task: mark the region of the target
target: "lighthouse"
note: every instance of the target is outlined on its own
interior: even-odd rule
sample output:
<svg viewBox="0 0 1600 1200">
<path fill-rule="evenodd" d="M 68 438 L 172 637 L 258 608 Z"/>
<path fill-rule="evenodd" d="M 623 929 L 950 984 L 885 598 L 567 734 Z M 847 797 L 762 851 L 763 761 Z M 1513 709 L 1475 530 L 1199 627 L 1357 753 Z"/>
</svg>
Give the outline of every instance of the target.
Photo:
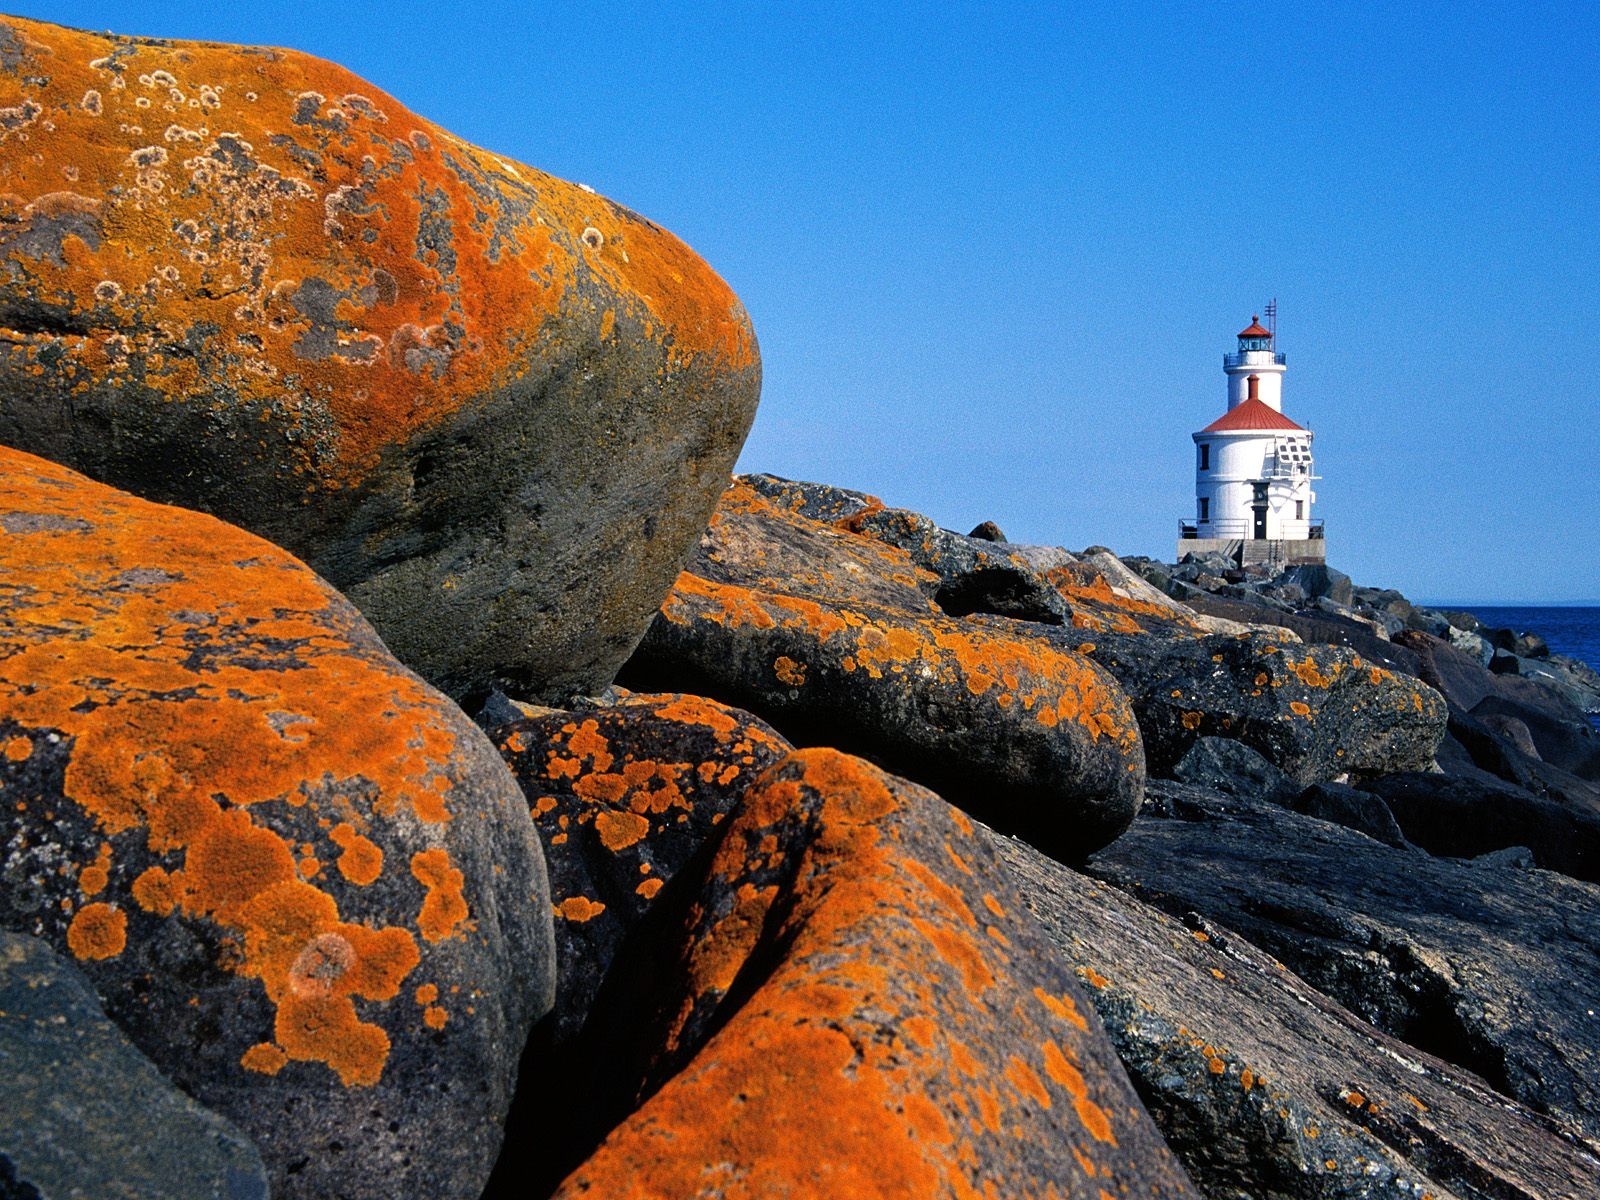
<svg viewBox="0 0 1600 1200">
<path fill-rule="evenodd" d="M 1314 474 L 1311 447 L 1314 434 L 1282 413 L 1282 389 L 1287 357 L 1276 349 L 1276 334 L 1255 317 L 1238 335 L 1238 351 L 1224 354 L 1223 366 L 1227 382 L 1227 409 L 1220 417 L 1195 434 L 1195 515 L 1180 522 L 1178 558 L 1190 553 L 1221 552 L 1242 565 L 1261 562 L 1285 564 L 1326 561 L 1323 524 L 1312 516 Z"/>
</svg>

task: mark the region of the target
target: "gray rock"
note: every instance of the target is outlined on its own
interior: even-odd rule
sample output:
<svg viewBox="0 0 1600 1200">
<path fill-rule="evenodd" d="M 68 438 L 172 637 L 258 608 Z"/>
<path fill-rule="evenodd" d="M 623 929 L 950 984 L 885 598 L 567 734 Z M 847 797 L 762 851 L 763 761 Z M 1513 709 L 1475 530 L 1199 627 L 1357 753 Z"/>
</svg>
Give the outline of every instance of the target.
<svg viewBox="0 0 1600 1200">
<path fill-rule="evenodd" d="M 1287 806 L 1307 816 L 1340 825 L 1365 834 L 1387 845 L 1401 848 L 1409 845 L 1393 814 L 1380 796 L 1332 781 L 1315 784 L 1287 802 Z"/>
<path fill-rule="evenodd" d="M 5 1093 L 0 1108 L 0 1197 L 32 1200 L 268 1200 L 268 1179 L 257 1150 L 237 1128 L 175 1088 L 106 1016 L 83 974 L 37 939 L 0 931 L 0 1073 Z"/>
<path fill-rule="evenodd" d="M 1446 707 L 1442 697 L 1421 682 L 1376 666 L 1353 651 L 1333 646 L 1283 645 L 1261 632 L 1196 636 L 1191 632 L 1120 634 L 1100 630 L 1094 634 L 1089 655 L 1116 678 L 1134 703 L 1151 772 L 1166 775 L 1200 737 L 1230 738 L 1249 746 L 1301 787 L 1354 771 L 1378 772 L 1429 767 L 1446 725 Z M 1033 626 L 1033 636 L 1063 645 L 1077 641 L 1080 632 Z"/>
<path fill-rule="evenodd" d="M 1581 1132 L 1591 1155 L 1600 1141 L 1600 1027 L 1591 998 L 1600 995 L 1600 888 L 1550 872 L 1423 855 L 1386 846 L 1348 830 L 1259 801 L 1151 781 L 1152 812 L 1172 807 L 1182 819 L 1139 819 L 1125 835 L 1093 858 L 1087 870 L 1180 918 L 1191 911 L 1233 930 L 1387 1034 L 1479 1075 L 1497 1091 Z M 1588 1190 L 1550 1185 L 1496 1192 L 1485 1182 L 1472 1195 L 1592 1196 L 1600 1164 L 1592 1164 Z M 1513 1136 L 1496 1138 L 1497 1151 L 1458 1144 L 1468 1161 L 1485 1162 L 1507 1155 L 1507 1166 L 1522 1159 Z M 1360 1070 L 1352 1080 L 1324 1074 L 1320 1086 L 1364 1089 Z M 1397 1094 L 1391 1115 L 1413 1112 L 1425 1123 L 1433 1119 Z M 1480 1086 L 1477 1102 L 1501 1113 L 1505 1107 Z M 1418 1154 L 1446 1143 L 1421 1135 Z M 1431 1071 L 1401 1072 L 1422 1086 Z M 1389 1062 L 1417 1061 L 1396 1048 Z"/>
<path fill-rule="evenodd" d="M 1372 779 L 1364 785 L 1384 800 L 1404 834 L 1412 842 L 1437 855 L 1472 857 L 1510 846 L 1529 846 L 1543 868 L 1600 883 L 1600 806 L 1565 803 L 1553 795 L 1539 795 L 1507 783 L 1492 784 L 1440 774 L 1407 771 Z"/>
<path fill-rule="evenodd" d="M 1009 839 L 996 839 L 1028 905 L 1088 988 L 1089 998 L 1160 1130 L 1202 1190 L 1215 1200 L 1254 1196 L 1276 1200 L 1374 1200 L 1379 1197 L 1455 1197 L 1459 1200 L 1588 1200 L 1600 1179 L 1600 1159 L 1570 1127 L 1495 1094 L 1482 1079 L 1376 1029 L 1245 939 L 1202 905 L 1175 896 L 1164 913 L 1105 883 L 1078 874 Z M 1384 856 L 1401 879 L 1414 858 L 1334 827 L 1263 807 L 1263 825 L 1248 828 L 1264 842 L 1259 856 L 1211 861 L 1205 855 L 1219 846 L 1211 825 L 1142 816 L 1135 826 L 1139 866 L 1115 874 L 1168 879 L 1181 871 L 1194 879 L 1199 898 L 1224 889 L 1283 913 L 1287 901 L 1272 854 L 1320 837 L 1319 852 L 1349 855 L 1354 867 L 1341 880 L 1359 901 L 1362 869 Z M 1170 847 L 1182 856 L 1168 867 L 1147 873 L 1142 866 Z M 1321 887 L 1341 860 L 1319 861 Z M 1361 921 L 1360 908 L 1338 914 L 1344 928 Z M 1233 875 L 1234 868 L 1260 866 L 1265 874 Z"/>
<path fill-rule="evenodd" d="M 1172 768 L 1171 777 L 1182 782 L 1231 794 L 1244 794 L 1270 798 L 1294 791 L 1283 772 L 1249 746 L 1233 739 L 1208 736 L 1197 739 Z"/>
<path fill-rule="evenodd" d="M 1350 607 L 1354 598 L 1352 581 L 1349 576 L 1323 564 L 1304 564 L 1290 568 L 1279 575 L 1276 581 L 1281 585 L 1297 585 L 1310 597 L 1326 597 L 1343 606 Z"/>
</svg>

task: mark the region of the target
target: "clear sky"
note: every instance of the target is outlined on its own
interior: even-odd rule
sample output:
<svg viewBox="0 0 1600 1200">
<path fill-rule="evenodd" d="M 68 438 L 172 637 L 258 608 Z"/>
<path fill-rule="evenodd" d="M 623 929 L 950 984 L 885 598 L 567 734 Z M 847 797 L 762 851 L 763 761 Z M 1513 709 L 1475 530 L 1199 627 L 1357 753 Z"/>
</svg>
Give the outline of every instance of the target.
<svg viewBox="0 0 1600 1200">
<path fill-rule="evenodd" d="M 681 234 L 739 290 L 762 340 L 766 388 L 740 467 L 864 488 L 960 530 L 992 517 L 1015 539 L 1171 557 L 1178 519 L 1192 511 L 1192 432 L 1223 410 L 1221 355 L 1267 297 L 1279 298 L 1286 412 L 1314 430 L 1332 562 L 1362 582 L 1399 587 L 1414 597 L 1517 601 L 1597 599 L 1600 586 L 1600 4 L 1173 5 L 566 3 L 12 3 L 21 14 L 128 33 L 287 45 L 337 60 L 463 137 L 601 191 Z"/>
</svg>

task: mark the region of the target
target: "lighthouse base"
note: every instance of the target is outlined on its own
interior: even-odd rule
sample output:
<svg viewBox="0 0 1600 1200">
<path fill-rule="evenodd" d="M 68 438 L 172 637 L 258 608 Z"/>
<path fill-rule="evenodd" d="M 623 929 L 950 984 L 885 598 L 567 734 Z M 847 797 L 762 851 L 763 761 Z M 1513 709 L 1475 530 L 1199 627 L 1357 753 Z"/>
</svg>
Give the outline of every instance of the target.
<svg viewBox="0 0 1600 1200">
<path fill-rule="evenodd" d="M 1326 538 L 1301 539 L 1180 538 L 1177 544 L 1177 562 L 1188 554 L 1200 555 L 1220 554 L 1234 561 L 1240 567 L 1258 563 L 1287 566 L 1306 564 L 1321 564 L 1326 562 Z"/>
</svg>

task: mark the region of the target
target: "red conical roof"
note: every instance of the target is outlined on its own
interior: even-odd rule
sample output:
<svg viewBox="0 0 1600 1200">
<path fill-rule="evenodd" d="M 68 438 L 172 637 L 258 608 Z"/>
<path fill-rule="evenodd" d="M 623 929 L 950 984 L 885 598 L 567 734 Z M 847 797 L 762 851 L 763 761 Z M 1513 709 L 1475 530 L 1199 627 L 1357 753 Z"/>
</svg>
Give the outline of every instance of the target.
<svg viewBox="0 0 1600 1200">
<path fill-rule="evenodd" d="M 1253 314 L 1251 324 L 1237 335 L 1241 338 L 1250 337 L 1271 337 L 1271 332 L 1259 325 L 1259 315 Z"/>
<path fill-rule="evenodd" d="M 1247 399 L 1204 428 L 1201 433 L 1290 430 L 1304 432 L 1304 428 L 1258 399 Z"/>
</svg>

